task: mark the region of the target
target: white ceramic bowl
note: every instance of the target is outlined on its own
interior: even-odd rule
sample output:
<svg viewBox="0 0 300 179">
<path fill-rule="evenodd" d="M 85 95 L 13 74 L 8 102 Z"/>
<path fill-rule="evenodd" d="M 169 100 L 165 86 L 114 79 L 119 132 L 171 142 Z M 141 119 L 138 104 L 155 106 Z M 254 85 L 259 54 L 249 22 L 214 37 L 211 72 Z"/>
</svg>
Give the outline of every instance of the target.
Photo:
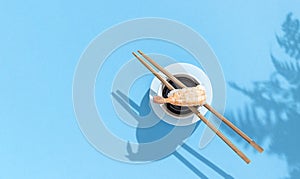
<svg viewBox="0 0 300 179">
<path fill-rule="evenodd" d="M 197 116 L 192 113 L 187 114 L 183 115 L 178 115 L 172 112 L 168 109 L 167 110 L 166 105 L 162 104 L 158 104 L 153 102 L 153 96 L 157 96 L 155 95 L 161 96 L 162 94 L 162 89 L 164 85 L 156 78 L 154 78 L 151 84 L 150 91 L 149 96 L 150 94 L 150 102 L 152 109 L 159 118 L 170 124 L 178 126 L 183 126 L 190 125 L 200 120 Z M 213 95 L 212 92 L 212 87 L 209 79 L 205 73 L 204 74 L 203 70 L 193 65 L 185 63 L 174 63 L 164 68 L 168 71 L 174 75 L 178 75 L 188 77 L 190 77 L 195 80 L 200 84 L 204 86 L 206 90 L 207 99 L 206 102 L 211 105 Z M 201 112 L 202 116 L 206 114 L 208 110 L 204 107 L 200 107 L 197 109 Z"/>
</svg>

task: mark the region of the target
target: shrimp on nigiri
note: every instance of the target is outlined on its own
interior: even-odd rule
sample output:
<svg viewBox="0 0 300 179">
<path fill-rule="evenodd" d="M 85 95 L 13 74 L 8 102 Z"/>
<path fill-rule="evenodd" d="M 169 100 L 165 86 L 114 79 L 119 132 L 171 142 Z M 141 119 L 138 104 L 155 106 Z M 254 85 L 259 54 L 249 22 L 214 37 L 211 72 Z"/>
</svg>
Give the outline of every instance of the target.
<svg viewBox="0 0 300 179">
<path fill-rule="evenodd" d="M 164 98 L 160 96 L 154 96 L 153 99 L 154 102 L 159 104 L 168 103 L 179 106 L 195 106 L 199 105 L 201 106 L 205 104 L 206 102 L 206 95 L 204 86 L 200 85 L 199 85 L 195 87 L 188 87 L 180 89 L 175 89 L 171 91 L 168 95 L 168 98 Z"/>
</svg>

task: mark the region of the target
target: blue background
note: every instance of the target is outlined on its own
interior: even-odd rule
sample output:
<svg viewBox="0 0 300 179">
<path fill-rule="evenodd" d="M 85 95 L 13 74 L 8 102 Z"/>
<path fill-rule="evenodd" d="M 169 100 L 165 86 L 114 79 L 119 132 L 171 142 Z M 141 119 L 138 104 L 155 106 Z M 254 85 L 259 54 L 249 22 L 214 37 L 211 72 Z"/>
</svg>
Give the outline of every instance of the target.
<svg viewBox="0 0 300 179">
<path fill-rule="evenodd" d="M 277 43 L 274 35 L 279 32 L 288 12 L 293 12 L 294 17 L 300 18 L 300 1 L 285 1 L 273 0 L 244 2 L 232 1 L 215 1 L 203 2 L 194 0 L 185 2 L 167 1 L 152 1 L 148 2 L 130 1 L 88 1 L 80 3 L 72 1 L 50 1 L 46 2 L 30 1 L 1 1 L 0 10 L 1 27 L 0 32 L 1 46 L 0 61 L 0 108 L 0 178 L 157 178 L 197 178 L 203 174 L 210 178 L 222 178 L 218 168 L 234 178 L 284 178 L 290 176 L 291 168 L 296 167 L 289 162 L 286 152 L 278 153 L 271 150 L 269 145 L 277 139 L 267 138 L 260 143 L 266 151 L 261 155 L 230 134 L 231 140 L 253 160 L 248 166 L 217 137 L 203 150 L 198 149 L 199 137 L 205 126 L 201 124 L 186 143 L 209 161 L 204 162 L 187 150 L 180 148 L 177 153 L 157 162 L 141 165 L 135 165 L 117 162 L 106 157 L 97 151 L 90 145 L 82 134 L 77 124 L 72 105 L 72 87 L 73 75 L 79 58 L 83 51 L 94 37 L 116 23 L 140 17 L 160 17 L 173 19 L 190 26 L 205 38 L 215 52 L 222 66 L 226 82 L 233 82 L 243 85 L 251 85 L 252 81 L 268 80 L 270 75 L 275 71 L 269 54 L 274 50 Z M 228 86 L 226 112 L 228 114 L 251 101 L 246 96 Z M 285 148 L 298 148 L 296 140 Z M 266 131 L 262 130 L 257 133 L 265 136 Z M 252 136 L 254 132 L 249 131 L 247 135 Z M 133 58 L 129 52 L 127 59 Z M 243 126 L 242 130 L 246 130 L 247 126 Z M 226 128 L 224 133 L 230 133 Z"/>
</svg>

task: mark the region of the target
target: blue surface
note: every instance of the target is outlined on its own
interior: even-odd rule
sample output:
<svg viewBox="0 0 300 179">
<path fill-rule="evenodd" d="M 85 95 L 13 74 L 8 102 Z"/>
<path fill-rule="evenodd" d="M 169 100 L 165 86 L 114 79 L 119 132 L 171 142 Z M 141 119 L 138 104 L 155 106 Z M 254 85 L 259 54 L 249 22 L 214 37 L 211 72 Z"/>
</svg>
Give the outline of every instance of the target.
<svg viewBox="0 0 300 179">
<path fill-rule="evenodd" d="M 181 22 L 191 27 L 202 35 L 208 42 L 216 53 L 223 68 L 226 81 L 233 82 L 243 85 L 251 85 L 253 81 L 268 80 L 274 70 L 270 54 L 277 42 L 274 34 L 280 32 L 281 26 L 289 12 L 293 12 L 295 18 L 300 18 L 299 1 L 255 1 L 248 2 L 227 1 L 211 1 L 207 2 L 191 1 L 185 3 L 153 1 L 149 2 L 127 1 L 118 2 L 114 1 L 98 1 L 81 3 L 70 1 L 27 2 L 9 1 L 1 2 L 0 11 L 1 26 L 0 31 L 1 46 L 0 61 L 0 80 L 1 84 L 0 103 L 0 159 L 0 178 L 157 178 L 196 178 L 200 177 L 217 178 L 228 176 L 236 178 L 282 178 L 291 176 L 290 169 L 297 166 L 290 162 L 289 158 L 297 158 L 297 153 L 287 152 L 290 148 L 298 149 L 297 141 L 292 142 L 281 152 L 277 152 L 270 147 L 272 142 L 286 143 L 267 137 L 260 143 L 266 150 L 263 154 L 259 154 L 232 135 L 229 135 L 231 140 L 253 160 L 248 166 L 217 137 L 203 150 L 198 149 L 199 137 L 205 126 L 201 123 L 184 147 L 180 148 L 176 153 L 162 160 L 142 165 L 132 165 L 111 160 L 95 150 L 87 141 L 82 134 L 76 122 L 72 104 L 72 82 L 76 65 L 81 54 L 88 44 L 95 36 L 116 23 L 140 17 L 160 17 L 173 19 Z M 248 97 L 228 86 L 227 91 L 227 104 L 226 111 L 233 111 L 250 102 Z M 266 135 L 264 130 L 256 132 L 250 130 L 247 134 L 258 138 Z M 164 52 L 161 48 L 153 47 L 153 51 Z M 297 131 L 292 139 L 297 139 Z M 129 52 L 126 59 L 132 58 Z M 185 58 L 183 54 L 177 58 Z M 247 126 L 243 126 L 242 130 L 246 130 Z M 152 78 L 145 78 L 148 82 Z M 231 133 L 225 129 L 225 133 Z"/>
</svg>

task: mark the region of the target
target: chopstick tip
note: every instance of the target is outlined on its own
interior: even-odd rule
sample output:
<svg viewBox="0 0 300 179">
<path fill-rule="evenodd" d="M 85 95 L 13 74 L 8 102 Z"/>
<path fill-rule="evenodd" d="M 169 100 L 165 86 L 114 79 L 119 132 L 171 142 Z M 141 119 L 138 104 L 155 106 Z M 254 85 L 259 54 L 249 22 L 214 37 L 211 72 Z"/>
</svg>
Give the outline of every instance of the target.
<svg viewBox="0 0 300 179">
<path fill-rule="evenodd" d="M 261 153 L 265 150 L 260 146 L 259 146 L 256 142 L 252 140 L 251 142 L 250 140 L 250 144 L 259 152 Z"/>
<path fill-rule="evenodd" d="M 134 52 L 131 53 L 135 56 L 136 56 L 138 55 Z"/>
</svg>

